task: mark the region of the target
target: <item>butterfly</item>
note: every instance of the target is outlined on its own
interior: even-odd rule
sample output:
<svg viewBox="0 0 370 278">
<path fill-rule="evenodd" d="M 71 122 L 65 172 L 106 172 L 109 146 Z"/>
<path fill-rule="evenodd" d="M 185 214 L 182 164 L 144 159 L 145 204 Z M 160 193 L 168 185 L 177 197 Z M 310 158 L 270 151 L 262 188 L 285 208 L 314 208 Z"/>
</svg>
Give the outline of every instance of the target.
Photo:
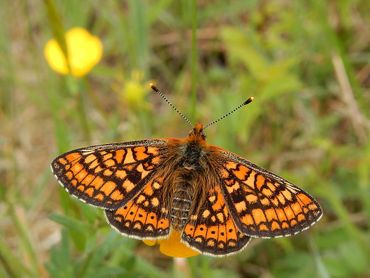
<svg viewBox="0 0 370 278">
<path fill-rule="evenodd" d="M 203 254 L 215 256 L 223 256 L 238 252 L 245 248 L 252 238 L 274 238 L 294 235 L 307 229 L 321 218 L 322 210 L 317 202 L 307 193 L 295 185 L 235 154 L 216 146 L 207 143 L 204 129 L 210 125 L 196 124 L 185 139 L 173 138 L 155 139 L 91 146 L 70 151 L 55 158 L 51 165 L 53 173 L 62 186 L 72 195 L 89 204 L 105 209 L 105 215 L 110 225 L 122 234 L 139 239 L 159 239 L 168 238 L 172 230 L 180 231 L 182 242 Z M 251 102 L 251 98 L 228 114 Z M 167 100 L 153 84 L 152 89 Z"/>
</svg>

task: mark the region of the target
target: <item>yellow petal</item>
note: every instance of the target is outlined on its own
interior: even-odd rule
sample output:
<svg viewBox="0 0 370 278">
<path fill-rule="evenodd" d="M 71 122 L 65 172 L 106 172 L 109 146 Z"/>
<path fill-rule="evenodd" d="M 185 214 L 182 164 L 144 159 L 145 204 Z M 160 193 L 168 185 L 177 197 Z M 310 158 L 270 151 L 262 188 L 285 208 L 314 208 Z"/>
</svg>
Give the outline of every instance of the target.
<svg viewBox="0 0 370 278">
<path fill-rule="evenodd" d="M 87 30 L 77 27 L 71 29 L 65 34 L 65 38 L 67 46 L 69 59 L 69 63 L 72 75 L 78 77 L 85 75 L 101 60 L 103 51 L 102 43 L 98 37 L 92 35 Z M 52 39 L 47 42 L 44 51 L 45 58 L 52 69 L 61 74 L 68 74 L 69 71 L 66 60 L 61 49 L 56 40 Z"/>
<path fill-rule="evenodd" d="M 157 240 L 143 240 L 144 243 L 149 246 L 154 246 L 157 242 Z"/>
<path fill-rule="evenodd" d="M 176 257 L 185 258 L 199 255 L 200 253 L 188 247 L 180 241 L 181 237 L 180 233 L 177 231 L 172 231 L 169 238 L 164 240 L 159 240 L 160 248 L 160 252 L 165 255 L 173 257 Z"/>
<path fill-rule="evenodd" d="M 68 74 L 68 69 L 64 55 L 61 50 L 56 40 L 52 39 L 46 43 L 44 50 L 44 55 L 50 67 L 55 71 L 62 74 Z"/>
</svg>

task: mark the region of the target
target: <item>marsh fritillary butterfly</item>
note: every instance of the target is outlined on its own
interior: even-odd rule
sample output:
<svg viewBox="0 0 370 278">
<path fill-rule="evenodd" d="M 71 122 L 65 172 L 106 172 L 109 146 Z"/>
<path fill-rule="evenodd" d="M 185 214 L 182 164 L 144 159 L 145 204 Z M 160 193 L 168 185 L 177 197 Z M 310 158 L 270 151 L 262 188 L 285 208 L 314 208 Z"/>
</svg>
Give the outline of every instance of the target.
<svg viewBox="0 0 370 278">
<path fill-rule="evenodd" d="M 216 256 L 228 255 L 242 250 L 252 238 L 270 238 L 294 235 L 310 227 L 322 217 L 322 211 L 318 203 L 306 192 L 284 179 L 255 165 L 242 157 L 218 147 L 206 143 L 203 125 L 197 123 L 185 139 L 170 138 L 145 140 L 93 146 L 74 150 L 58 156 L 52 163 L 52 170 L 58 180 L 70 194 L 87 203 L 104 209 L 109 223 L 122 234 L 139 239 L 153 239 L 168 238 L 172 228 L 180 232 L 182 242 L 201 253 Z M 157 92 L 156 86 L 151 87 Z"/>
</svg>

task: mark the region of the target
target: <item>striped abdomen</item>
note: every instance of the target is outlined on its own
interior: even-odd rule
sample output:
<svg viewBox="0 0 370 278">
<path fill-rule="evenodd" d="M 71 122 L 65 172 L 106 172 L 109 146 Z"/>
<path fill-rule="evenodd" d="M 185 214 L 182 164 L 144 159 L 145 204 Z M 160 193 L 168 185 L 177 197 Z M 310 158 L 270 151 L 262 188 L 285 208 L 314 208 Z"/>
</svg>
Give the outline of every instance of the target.
<svg viewBox="0 0 370 278">
<path fill-rule="evenodd" d="M 181 181 L 183 182 L 177 184 L 173 195 L 171 207 L 170 212 L 170 216 L 172 227 L 176 230 L 181 230 L 186 224 L 189 217 L 189 213 L 191 206 L 192 202 L 193 190 L 192 185 L 185 181 Z"/>
</svg>

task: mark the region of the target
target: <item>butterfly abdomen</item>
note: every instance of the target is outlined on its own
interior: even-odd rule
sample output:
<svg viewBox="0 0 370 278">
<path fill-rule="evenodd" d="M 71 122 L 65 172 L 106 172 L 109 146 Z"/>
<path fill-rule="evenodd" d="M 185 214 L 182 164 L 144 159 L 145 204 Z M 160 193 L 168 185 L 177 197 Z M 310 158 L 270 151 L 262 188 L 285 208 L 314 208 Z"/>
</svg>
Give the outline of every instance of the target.
<svg viewBox="0 0 370 278">
<path fill-rule="evenodd" d="M 176 230 L 180 230 L 184 227 L 188 220 L 191 208 L 193 201 L 194 193 L 194 189 L 192 185 L 192 175 L 184 172 L 177 176 L 177 177 L 173 182 L 173 187 L 174 189 L 171 200 L 170 213 L 170 219 L 172 227 Z"/>
</svg>

